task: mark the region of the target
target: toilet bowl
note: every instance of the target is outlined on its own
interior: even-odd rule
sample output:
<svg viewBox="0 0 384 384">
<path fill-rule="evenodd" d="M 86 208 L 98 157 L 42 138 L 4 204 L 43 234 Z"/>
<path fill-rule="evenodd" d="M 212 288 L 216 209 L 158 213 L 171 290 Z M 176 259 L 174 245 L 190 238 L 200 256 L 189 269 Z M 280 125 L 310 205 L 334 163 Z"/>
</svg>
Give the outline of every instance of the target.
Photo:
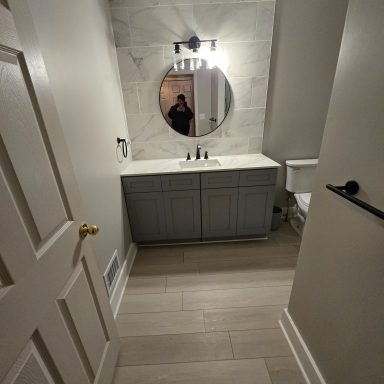
<svg viewBox="0 0 384 384">
<path fill-rule="evenodd" d="M 287 160 L 286 163 L 287 169 L 286 190 L 292 193 L 295 199 L 295 203 L 289 215 L 289 221 L 291 225 L 301 237 L 304 227 L 305 221 L 307 217 L 310 204 L 311 194 L 313 181 L 318 161 L 318 159 L 303 159 L 301 160 Z"/>
<path fill-rule="evenodd" d="M 298 208 L 298 211 L 299 209 L 301 215 L 305 218 L 307 217 L 310 201 L 311 197 L 311 193 L 295 193 L 294 196 L 296 200 Z"/>
</svg>

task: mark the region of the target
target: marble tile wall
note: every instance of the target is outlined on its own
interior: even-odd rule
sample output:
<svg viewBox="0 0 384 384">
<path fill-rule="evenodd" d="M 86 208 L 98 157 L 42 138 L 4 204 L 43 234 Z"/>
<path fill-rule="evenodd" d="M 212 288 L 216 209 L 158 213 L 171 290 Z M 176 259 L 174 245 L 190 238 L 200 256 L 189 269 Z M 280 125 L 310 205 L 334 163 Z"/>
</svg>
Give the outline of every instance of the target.
<svg viewBox="0 0 384 384">
<path fill-rule="evenodd" d="M 194 153 L 197 142 L 213 156 L 231 154 L 260 153 L 262 145 L 269 70 L 275 1 L 173 0 L 110 0 L 110 6 L 129 133 L 132 144 L 133 159 L 149 159 L 179 157 L 184 157 L 188 151 Z M 158 101 L 161 81 L 173 63 L 173 41 L 186 40 L 195 34 L 201 39 L 218 38 L 218 65 L 228 78 L 232 90 L 233 96 L 230 110 L 224 123 L 214 132 L 201 138 L 188 138 L 173 131 L 166 123 L 161 114 Z M 190 56 L 189 50 L 184 50 L 184 57 Z"/>
</svg>

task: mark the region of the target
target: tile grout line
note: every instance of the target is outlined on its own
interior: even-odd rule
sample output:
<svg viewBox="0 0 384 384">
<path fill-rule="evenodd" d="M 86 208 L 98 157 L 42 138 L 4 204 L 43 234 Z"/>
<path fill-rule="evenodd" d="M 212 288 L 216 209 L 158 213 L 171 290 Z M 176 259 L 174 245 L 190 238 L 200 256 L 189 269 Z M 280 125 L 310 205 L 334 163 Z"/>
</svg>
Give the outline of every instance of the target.
<svg viewBox="0 0 384 384">
<path fill-rule="evenodd" d="M 137 315 L 141 314 L 144 315 L 152 313 L 152 314 L 165 313 L 173 313 L 186 312 L 207 311 L 221 310 L 234 309 L 238 310 L 241 309 L 259 308 L 270 307 L 274 307 L 285 306 L 289 304 L 289 302 L 277 304 L 263 305 L 265 304 L 259 305 L 248 306 L 236 307 L 224 307 L 206 308 L 188 309 L 184 309 L 177 311 L 173 310 L 169 311 L 146 312 L 126 313 L 119 313 L 119 315 Z"/>
<path fill-rule="evenodd" d="M 201 292 L 221 291 L 228 290 L 253 289 L 262 288 L 266 288 L 283 287 L 292 286 L 293 284 L 293 280 L 291 283 L 274 285 L 262 285 L 256 286 L 242 287 L 222 288 L 206 289 L 184 290 L 173 291 L 157 292 L 135 293 L 124 293 L 124 295 L 129 296 L 140 296 L 151 295 L 172 294 L 182 293 Z"/>
<path fill-rule="evenodd" d="M 267 359 L 267 357 L 263 357 L 264 362 L 266 370 L 267 370 L 268 376 L 270 380 L 271 383 L 273 383 L 270 370 L 269 370 L 266 359 Z"/>
<path fill-rule="evenodd" d="M 275 355 L 277 356 L 255 357 L 251 357 L 235 359 L 230 359 L 208 360 L 200 360 L 184 361 L 170 362 L 139 364 L 117 365 L 116 364 L 116 368 L 131 367 L 142 367 L 149 366 L 168 365 L 185 364 L 204 363 L 221 362 L 225 361 L 230 362 L 234 361 L 253 360 L 264 360 L 271 358 L 280 358 L 293 357 L 290 355 Z M 266 368 L 269 374 L 269 370 L 266 364 Z"/>
<path fill-rule="evenodd" d="M 206 328 L 205 315 L 205 310 L 203 310 L 203 320 L 205 333 L 208 333 Z"/>
<path fill-rule="evenodd" d="M 230 342 L 232 352 L 233 360 L 237 360 L 235 358 L 233 346 L 231 338 L 231 335 L 229 329 L 228 332 L 227 330 Z"/>
</svg>

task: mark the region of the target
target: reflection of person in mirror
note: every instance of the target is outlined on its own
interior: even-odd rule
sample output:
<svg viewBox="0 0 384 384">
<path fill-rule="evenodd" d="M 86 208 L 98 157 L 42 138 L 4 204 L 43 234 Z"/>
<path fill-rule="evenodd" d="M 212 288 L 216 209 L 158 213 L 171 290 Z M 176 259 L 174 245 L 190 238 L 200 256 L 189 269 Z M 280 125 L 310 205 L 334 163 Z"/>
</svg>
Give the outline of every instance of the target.
<svg viewBox="0 0 384 384">
<path fill-rule="evenodd" d="M 188 135 L 190 128 L 190 121 L 193 117 L 193 113 L 189 107 L 187 106 L 187 102 L 185 101 L 185 97 L 182 93 L 177 96 L 177 104 L 173 105 L 167 115 L 172 119 L 172 127 L 178 132 L 184 135 Z"/>
</svg>

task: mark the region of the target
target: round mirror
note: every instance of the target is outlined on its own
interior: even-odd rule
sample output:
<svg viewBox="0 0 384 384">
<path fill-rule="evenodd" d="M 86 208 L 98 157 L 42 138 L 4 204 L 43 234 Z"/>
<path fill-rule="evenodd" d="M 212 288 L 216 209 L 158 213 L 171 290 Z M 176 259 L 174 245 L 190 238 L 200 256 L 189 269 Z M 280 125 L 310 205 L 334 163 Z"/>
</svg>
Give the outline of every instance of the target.
<svg viewBox="0 0 384 384">
<path fill-rule="evenodd" d="M 191 137 L 196 137 L 206 135 L 218 128 L 224 120 L 229 110 L 231 99 L 231 92 L 229 83 L 222 71 L 218 67 L 210 68 L 207 60 L 199 59 L 185 59 L 183 62 L 179 63 L 170 69 L 164 78 L 161 85 L 159 97 L 160 106 L 163 116 L 167 122 L 174 130 L 183 135 Z"/>
</svg>

